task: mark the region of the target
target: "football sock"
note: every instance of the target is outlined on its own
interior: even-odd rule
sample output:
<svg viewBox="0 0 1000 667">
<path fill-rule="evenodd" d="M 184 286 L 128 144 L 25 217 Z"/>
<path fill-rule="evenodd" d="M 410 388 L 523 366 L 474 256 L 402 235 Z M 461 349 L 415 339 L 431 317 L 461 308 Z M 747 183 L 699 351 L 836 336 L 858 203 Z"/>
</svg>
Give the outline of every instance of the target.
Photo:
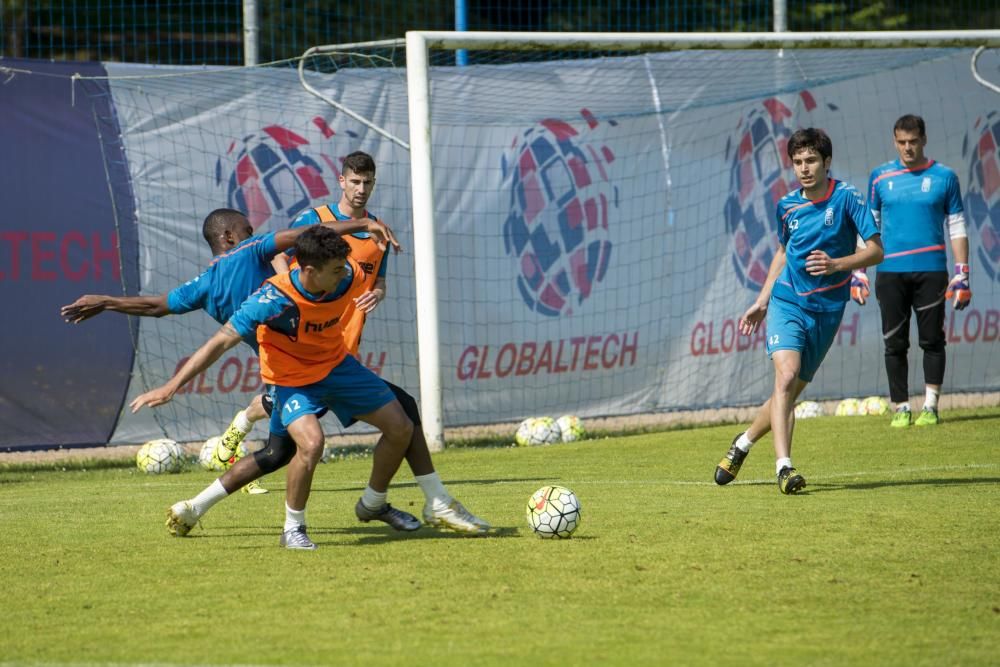
<svg viewBox="0 0 1000 667">
<path fill-rule="evenodd" d="M 745 452 L 749 452 L 754 443 L 754 442 L 750 440 L 746 432 L 743 432 L 735 442 L 736 447 L 740 449 Z"/>
<path fill-rule="evenodd" d="M 426 502 L 434 509 L 442 509 L 448 506 L 452 499 L 446 490 L 438 474 L 435 472 L 428 474 L 414 477 L 425 496 Z"/>
<path fill-rule="evenodd" d="M 785 457 L 777 459 L 776 464 L 776 473 L 780 473 L 782 469 L 787 467 L 792 469 L 792 463 L 791 458 Z"/>
<path fill-rule="evenodd" d="M 927 386 L 923 409 L 937 409 L 939 394 L 939 390 L 935 390 Z"/>
<path fill-rule="evenodd" d="M 374 490 L 369 486 L 366 486 L 361 499 L 363 505 L 370 510 L 377 510 L 383 507 L 386 504 L 388 492 L 378 492 Z"/>
<path fill-rule="evenodd" d="M 202 516 L 215 504 L 224 498 L 229 495 L 223 486 L 220 480 L 216 479 L 212 484 L 207 487 L 190 501 L 193 508 L 198 516 Z"/>
<path fill-rule="evenodd" d="M 895 410 L 898 412 L 901 411 L 912 411 L 908 402 L 898 403 Z"/>
<path fill-rule="evenodd" d="M 284 527 L 285 532 L 292 530 L 300 526 L 305 524 L 305 507 L 301 510 L 293 510 L 286 504 L 286 517 Z"/>
</svg>

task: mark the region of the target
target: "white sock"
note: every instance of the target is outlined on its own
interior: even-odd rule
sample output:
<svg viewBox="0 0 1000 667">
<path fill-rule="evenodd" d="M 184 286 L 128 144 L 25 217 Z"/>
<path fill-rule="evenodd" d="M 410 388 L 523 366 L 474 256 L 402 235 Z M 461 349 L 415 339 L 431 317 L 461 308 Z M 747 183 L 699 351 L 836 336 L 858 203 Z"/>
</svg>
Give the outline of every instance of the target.
<svg viewBox="0 0 1000 667">
<path fill-rule="evenodd" d="M 450 505 L 452 498 L 445 488 L 437 472 L 433 472 L 429 474 L 414 477 L 425 496 L 426 502 L 434 509 L 444 509 Z"/>
<path fill-rule="evenodd" d="M 740 449 L 745 452 L 749 452 L 754 443 L 754 442 L 750 440 L 746 432 L 745 432 L 739 436 L 735 443 L 736 447 Z"/>
<path fill-rule="evenodd" d="M 910 405 L 908 402 L 905 402 L 897 404 L 896 409 L 897 412 L 902 411 L 907 411 L 907 412 L 911 411 Z"/>
<path fill-rule="evenodd" d="M 776 473 L 780 473 L 782 469 L 787 467 L 792 468 L 793 467 L 792 462 L 790 457 L 784 457 L 776 460 Z"/>
<path fill-rule="evenodd" d="M 286 504 L 286 517 L 284 527 L 285 532 L 296 529 L 300 526 L 305 525 L 305 507 L 301 510 L 293 510 Z"/>
<path fill-rule="evenodd" d="M 383 507 L 386 504 L 388 492 L 378 492 L 374 490 L 369 486 L 366 486 L 361 499 L 363 505 L 370 510 L 377 510 Z"/>
<path fill-rule="evenodd" d="M 249 433 L 253 428 L 253 423 L 247 418 L 245 410 L 241 410 L 235 417 L 232 423 L 232 426 L 238 429 L 245 435 Z"/>
<path fill-rule="evenodd" d="M 923 405 L 923 409 L 936 409 L 937 407 L 939 395 L 940 391 L 927 387 L 926 390 L 925 400 Z"/>
<path fill-rule="evenodd" d="M 229 495 L 223 486 L 220 480 L 216 479 L 207 487 L 190 501 L 194 510 L 199 517 L 203 516 L 212 506 Z"/>
</svg>

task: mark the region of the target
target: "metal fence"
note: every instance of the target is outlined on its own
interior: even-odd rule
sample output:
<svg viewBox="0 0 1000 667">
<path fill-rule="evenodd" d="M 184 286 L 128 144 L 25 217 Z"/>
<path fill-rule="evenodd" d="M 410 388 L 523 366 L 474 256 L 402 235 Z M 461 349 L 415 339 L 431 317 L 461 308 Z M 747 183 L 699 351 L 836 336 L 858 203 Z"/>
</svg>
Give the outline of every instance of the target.
<svg viewBox="0 0 1000 667">
<path fill-rule="evenodd" d="M 1000 25 L 1000 4 L 995 0 L 957 0 L 948 4 L 935 0 L 900 0 L 823 2 L 814 0 L 681 0 L 677 2 L 646 0 L 370 0 L 361 4 L 328 0 L 194 0 L 189 2 L 162 0 L 0 0 L 0 56 L 69 60 L 93 60 L 172 64 L 238 65 L 247 61 L 267 62 L 295 57 L 312 45 L 399 38 L 409 29 L 460 29 L 477 30 L 647 32 L 690 31 L 764 31 L 772 29 L 775 8 L 784 13 L 788 31 L 971 29 Z M 250 48 L 243 47 L 248 35 Z"/>
</svg>

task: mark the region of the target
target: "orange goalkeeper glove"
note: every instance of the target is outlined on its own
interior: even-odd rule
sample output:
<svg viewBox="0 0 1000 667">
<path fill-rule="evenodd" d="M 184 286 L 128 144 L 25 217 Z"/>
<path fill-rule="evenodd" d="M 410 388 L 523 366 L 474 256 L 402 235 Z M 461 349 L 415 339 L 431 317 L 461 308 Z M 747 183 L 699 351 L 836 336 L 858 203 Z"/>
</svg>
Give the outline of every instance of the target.
<svg viewBox="0 0 1000 667">
<path fill-rule="evenodd" d="M 851 299 L 861 305 L 865 305 L 866 301 L 870 294 L 870 288 L 869 279 L 866 274 L 866 270 L 862 268 L 853 271 L 851 276 L 850 293 Z"/>
<path fill-rule="evenodd" d="M 948 284 L 947 290 L 945 295 L 948 300 L 954 297 L 954 301 L 953 305 L 956 310 L 962 310 L 968 305 L 972 297 L 969 276 L 970 269 L 969 264 L 961 263 L 955 263 L 955 275 Z"/>
</svg>

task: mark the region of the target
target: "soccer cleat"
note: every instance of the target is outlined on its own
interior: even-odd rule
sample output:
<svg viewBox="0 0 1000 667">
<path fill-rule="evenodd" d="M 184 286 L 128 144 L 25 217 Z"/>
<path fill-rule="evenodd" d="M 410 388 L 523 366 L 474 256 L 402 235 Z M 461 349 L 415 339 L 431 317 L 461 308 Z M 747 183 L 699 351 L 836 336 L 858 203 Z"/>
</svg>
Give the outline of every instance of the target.
<svg viewBox="0 0 1000 667">
<path fill-rule="evenodd" d="M 355 508 L 355 512 L 358 519 L 363 522 L 369 522 L 373 520 L 382 521 L 398 531 L 413 531 L 418 529 L 421 525 L 418 519 L 413 515 L 401 510 L 394 508 L 388 503 L 378 510 L 372 510 L 366 507 L 359 498 Z"/>
<path fill-rule="evenodd" d="M 477 534 L 487 533 L 490 529 L 490 524 L 469 512 L 459 501 L 452 499 L 448 506 L 440 509 L 435 509 L 429 503 L 424 506 L 422 515 L 425 523 L 430 526 L 454 530 L 458 532 Z"/>
<path fill-rule="evenodd" d="M 258 480 L 253 480 L 241 488 L 243 493 L 253 495 L 260 495 L 269 493 L 268 489 L 264 488 Z"/>
<path fill-rule="evenodd" d="M 735 479 L 749 451 L 744 451 L 735 445 L 742 434 L 742 432 L 735 437 L 726 455 L 719 463 L 715 472 L 715 482 L 719 485 L 723 485 L 727 484 Z"/>
<path fill-rule="evenodd" d="M 316 550 L 317 546 L 308 536 L 306 532 L 306 525 L 302 524 L 291 530 L 285 531 L 281 535 L 279 543 L 281 547 L 298 550 Z"/>
<path fill-rule="evenodd" d="M 235 417 L 233 421 L 229 426 L 222 436 L 216 447 L 214 456 L 218 465 L 227 470 L 239 459 L 238 453 L 239 447 L 247 434 L 235 426 Z"/>
<path fill-rule="evenodd" d="M 891 427 L 896 428 L 908 428 L 912 422 L 912 416 L 910 410 L 903 408 L 897 410 L 894 414 L 890 424 Z"/>
<path fill-rule="evenodd" d="M 195 512 L 194 509 L 189 501 L 179 501 L 168 509 L 166 525 L 170 534 L 179 537 L 185 536 L 197 525 L 199 518 Z"/>
<path fill-rule="evenodd" d="M 939 424 L 939 419 L 937 411 L 935 408 L 923 408 L 915 423 L 918 426 L 922 426 L 935 425 Z"/>
<path fill-rule="evenodd" d="M 787 495 L 796 493 L 806 487 L 806 480 L 802 475 L 798 474 L 795 468 L 789 467 L 785 467 L 777 474 L 777 479 L 780 491 Z"/>
</svg>

